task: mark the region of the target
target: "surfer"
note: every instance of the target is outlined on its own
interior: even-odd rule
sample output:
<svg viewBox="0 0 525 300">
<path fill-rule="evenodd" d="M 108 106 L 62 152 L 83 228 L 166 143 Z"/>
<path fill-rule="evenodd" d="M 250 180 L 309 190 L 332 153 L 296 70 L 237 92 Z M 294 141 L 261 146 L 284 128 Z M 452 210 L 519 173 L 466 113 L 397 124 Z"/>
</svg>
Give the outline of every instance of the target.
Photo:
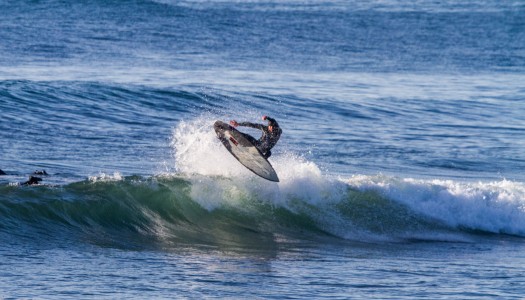
<svg viewBox="0 0 525 300">
<path fill-rule="evenodd" d="M 235 120 L 230 120 L 230 125 L 234 127 L 241 126 L 249 127 L 261 130 L 263 135 L 257 140 L 253 137 L 247 134 L 242 134 L 255 145 L 263 155 L 266 159 L 271 156 L 271 150 L 276 144 L 282 134 L 282 130 L 276 120 L 272 118 L 267 116 L 263 116 L 262 120 L 268 120 L 268 127 L 262 124 L 258 124 L 249 122 L 243 122 L 239 123 Z"/>
<path fill-rule="evenodd" d="M 39 185 L 42 180 L 42 178 L 31 176 L 30 176 L 28 181 L 20 183 L 20 185 Z"/>
</svg>

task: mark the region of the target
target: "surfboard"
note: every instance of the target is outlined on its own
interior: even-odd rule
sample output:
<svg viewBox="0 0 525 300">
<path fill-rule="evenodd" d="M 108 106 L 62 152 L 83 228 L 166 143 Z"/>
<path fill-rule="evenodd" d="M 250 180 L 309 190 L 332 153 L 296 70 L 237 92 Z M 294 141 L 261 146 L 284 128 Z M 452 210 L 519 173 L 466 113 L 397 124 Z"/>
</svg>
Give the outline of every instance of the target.
<svg viewBox="0 0 525 300">
<path fill-rule="evenodd" d="M 269 162 L 261 153 L 250 140 L 247 139 L 244 134 L 240 132 L 233 127 L 221 121 L 215 121 L 214 128 L 219 139 L 229 152 L 243 165 L 252 172 L 261 177 L 270 181 L 279 182 L 277 174 L 272 166 Z"/>
</svg>

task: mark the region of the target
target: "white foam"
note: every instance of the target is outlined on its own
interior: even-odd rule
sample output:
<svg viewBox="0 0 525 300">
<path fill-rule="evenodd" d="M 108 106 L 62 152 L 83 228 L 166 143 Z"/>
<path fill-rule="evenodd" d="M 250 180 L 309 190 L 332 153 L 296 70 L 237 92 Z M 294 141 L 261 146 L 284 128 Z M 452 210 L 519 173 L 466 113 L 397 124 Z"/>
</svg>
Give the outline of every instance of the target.
<svg viewBox="0 0 525 300">
<path fill-rule="evenodd" d="M 234 157 L 230 155 L 217 138 L 213 128 L 216 118 L 203 116 L 189 122 L 181 121 L 174 130 L 171 143 L 175 158 L 175 167 L 178 172 L 186 174 L 196 174 L 210 176 L 241 177 L 246 174 L 244 168 L 238 163 Z"/>
<path fill-rule="evenodd" d="M 120 181 L 124 178 L 123 177 L 120 172 L 115 172 L 112 174 L 107 174 L 102 172 L 97 175 L 88 177 L 88 180 L 95 183 L 96 182 L 105 182 Z"/>
<path fill-rule="evenodd" d="M 386 197 L 404 204 L 416 212 L 434 219 L 439 220 L 450 226 L 499 233 L 525 235 L 525 183 L 504 180 L 493 182 L 461 182 L 449 180 L 428 180 L 408 178 L 399 178 L 383 176 L 367 176 L 361 175 L 353 177 L 347 181 L 352 186 L 361 190 L 371 190 L 378 191 Z"/>
<path fill-rule="evenodd" d="M 314 162 L 309 161 L 304 158 L 293 153 L 286 153 L 281 155 L 277 155 L 274 159 L 274 165 L 281 181 L 279 185 L 281 194 L 288 199 L 294 198 L 302 200 L 314 205 L 322 205 L 330 203 L 339 202 L 346 191 L 346 186 L 342 184 L 338 181 L 329 179 Z"/>
</svg>

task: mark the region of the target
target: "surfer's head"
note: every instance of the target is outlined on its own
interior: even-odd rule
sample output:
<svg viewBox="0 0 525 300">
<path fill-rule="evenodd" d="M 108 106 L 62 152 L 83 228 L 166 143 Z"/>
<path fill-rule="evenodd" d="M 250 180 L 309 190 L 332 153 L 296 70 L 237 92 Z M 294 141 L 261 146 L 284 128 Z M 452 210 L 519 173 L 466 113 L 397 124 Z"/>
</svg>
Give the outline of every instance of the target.
<svg viewBox="0 0 525 300">
<path fill-rule="evenodd" d="M 262 118 L 263 120 L 267 120 L 268 122 L 268 129 L 271 133 L 272 132 L 275 124 L 276 123 L 275 120 L 267 116 L 263 116 Z"/>
<path fill-rule="evenodd" d="M 272 118 L 267 116 L 263 116 L 262 119 L 268 121 L 268 125 L 270 126 L 274 126 L 276 123 L 275 119 Z"/>
</svg>

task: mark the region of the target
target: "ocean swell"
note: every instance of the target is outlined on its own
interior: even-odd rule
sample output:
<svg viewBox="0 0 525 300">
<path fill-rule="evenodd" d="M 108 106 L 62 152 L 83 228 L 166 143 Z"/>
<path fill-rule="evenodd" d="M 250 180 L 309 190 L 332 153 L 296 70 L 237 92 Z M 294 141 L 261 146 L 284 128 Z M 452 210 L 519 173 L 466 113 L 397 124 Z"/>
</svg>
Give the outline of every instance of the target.
<svg viewBox="0 0 525 300">
<path fill-rule="evenodd" d="M 347 240 L 363 242 L 400 242 L 410 240 L 444 241 L 467 241 L 494 233 L 525 236 L 524 212 L 522 198 L 523 184 L 505 181 L 490 183 L 460 183 L 451 181 L 403 179 L 381 176 L 358 176 L 345 180 L 309 177 L 286 179 L 278 184 L 267 184 L 255 177 L 244 181 L 227 176 L 180 175 L 161 175 L 148 178 L 138 177 L 102 176 L 62 186 L 5 186 L 0 188 L 5 197 L 0 200 L 0 233 L 9 235 L 44 241 L 56 239 L 71 240 L 121 247 L 158 247 L 167 248 L 183 245 L 202 245 L 248 247 L 257 247 L 262 239 L 268 245 L 327 237 L 337 240 Z"/>
</svg>

